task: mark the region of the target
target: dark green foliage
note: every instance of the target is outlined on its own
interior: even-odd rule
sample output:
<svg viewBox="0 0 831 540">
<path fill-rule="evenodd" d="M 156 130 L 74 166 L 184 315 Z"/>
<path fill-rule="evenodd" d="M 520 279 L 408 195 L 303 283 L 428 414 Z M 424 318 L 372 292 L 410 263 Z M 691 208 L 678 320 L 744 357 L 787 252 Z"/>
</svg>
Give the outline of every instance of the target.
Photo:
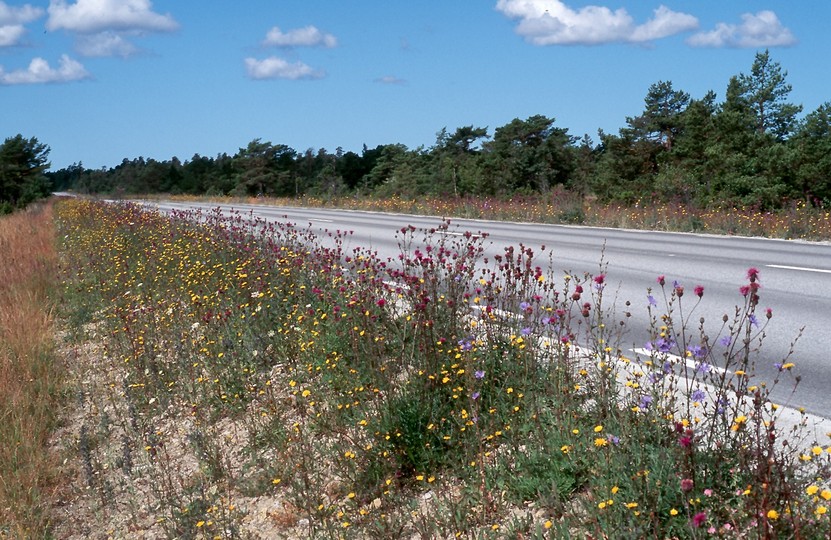
<svg viewBox="0 0 831 540">
<path fill-rule="evenodd" d="M 438 131 L 434 146 L 411 149 L 400 143 L 363 147 L 362 153 L 308 149 L 300 153 L 288 146 L 255 139 L 232 156 L 223 153 L 213 158 L 197 155 L 183 163 L 176 158 L 162 162 L 141 158 L 124 161 L 113 169 L 87 170 L 79 163 L 48 175 L 56 189 L 71 188 L 82 192 L 124 194 L 155 192 L 218 195 L 291 197 L 312 196 L 326 201 L 346 195 L 413 198 L 422 196 L 463 197 L 470 195 L 537 196 L 566 191 L 580 199 L 575 211 L 563 216 L 564 221 L 580 223 L 584 198 L 625 203 L 674 202 L 700 207 L 753 206 L 764 210 L 784 207 L 800 200 L 812 206 L 827 206 L 831 198 L 831 134 L 828 103 L 799 120 L 802 106 L 788 102 L 791 86 L 786 81 L 787 73 L 766 51 L 757 53 L 749 71 L 729 78 L 722 102 L 712 90 L 696 99 L 664 79 L 648 86 L 642 112 L 626 119 L 626 126 L 616 134 L 600 132 L 597 144 L 587 134 L 579 140 L 545 114 L 515 119 L 489 133 L 488 128 L 469 125 Z M 8 210 L 43 187 L 35 181 L 23 192 L 0 196 L 0 208 Z"/>
<path fill-rule="evenodd" d="M 15 136 L 7 138 L 0 147 L 0 214 L 9 213 L 14 209 L 23 207 L 36 200 L 48 196 L 51 191 L 50 183 L 44 174 L 45 170 L 49 168 L 48 155 L 50 150 L 47 145 L 39 143 L 36 137 L 28 139 L 19 134 Z"/>
</svg>

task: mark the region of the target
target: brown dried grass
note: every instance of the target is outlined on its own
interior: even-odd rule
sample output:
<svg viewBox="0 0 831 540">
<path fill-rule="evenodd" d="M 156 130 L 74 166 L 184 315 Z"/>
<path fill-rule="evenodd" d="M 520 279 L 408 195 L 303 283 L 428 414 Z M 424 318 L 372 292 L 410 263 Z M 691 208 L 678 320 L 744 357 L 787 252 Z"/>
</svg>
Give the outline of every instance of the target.
<svg viewBox="0 0 831 540">
<path fill-rule="evenodd" d="M 54 360 L 54 332 L 51 294 L 55 289 L 57 264 L 52 216 L 52 203 L 47 203 L 0 219 L 0 442 L 0 537 L 44 537 L 48 530 L 47 511 L 56 482 L 56 458 L 47 448 L 48 437 L 56 423 L 60 397 L 61 368 Z"/>
</svg>

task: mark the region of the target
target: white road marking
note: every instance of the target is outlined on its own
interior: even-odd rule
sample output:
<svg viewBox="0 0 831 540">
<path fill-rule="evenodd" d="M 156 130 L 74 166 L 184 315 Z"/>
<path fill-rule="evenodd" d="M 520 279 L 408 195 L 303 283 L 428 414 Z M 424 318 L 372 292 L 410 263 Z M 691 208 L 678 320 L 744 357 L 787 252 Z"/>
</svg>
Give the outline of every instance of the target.
<svg viewBox="0 0 831 540">
<path fill-rule="evenodd" d="M 309 221 L 312 222 L 320 222 L 331 223 L 334 221 L 329 219 L 314 218 L 310 218 Z"/>
<path fill-rule="evenodd" d="M 772 265 L 765 265 L 766 267 L 773 268 L 792 270 L 814 272 L 823 273 L 827 273 L 831 274 L 831 270 L 802 267 L 793 266 L 781 265 L 770 264 Z"/>
</svg>

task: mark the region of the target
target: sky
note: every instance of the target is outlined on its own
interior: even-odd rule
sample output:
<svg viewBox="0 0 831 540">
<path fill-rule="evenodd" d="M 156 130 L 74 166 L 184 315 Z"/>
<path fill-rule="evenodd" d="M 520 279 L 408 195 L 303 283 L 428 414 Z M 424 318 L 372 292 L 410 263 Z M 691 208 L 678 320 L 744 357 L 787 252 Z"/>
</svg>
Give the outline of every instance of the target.
<svg viewBox="0 0 831 540">
<path fill-rule="evenodd" d="M 803 105 L 806 114 L 830 99 L 831 3 L 826 0 L 698 0 L 694 1 L 608 0 L 424 0 L 419 2 L 308 0 L 250 0 L 206 2 L 179 0 L 0 0 L 0 139 L 21 134 L 49 145 L 52 171 L 80 162 L 87 168 L 115 167 L 125 158 L 181 159 L 235 153 L 256 138 L 298 150 L 357 151 L 383 144 L 402 143 L 411 149 L 432 147 L 441 128 L 487 127 L 489 133 L 515 119 L 542 114 L 578 138 L 588 133 L 596 143 L 598 129 L 614 134 L 642 110 L 649 85 L 665 80 L 696 98 L 713 89 L 720 101 L 731 76 L 749 72 L 756 53 L 767 50 L 788 74 L 792 102 Z"/>
</svg>

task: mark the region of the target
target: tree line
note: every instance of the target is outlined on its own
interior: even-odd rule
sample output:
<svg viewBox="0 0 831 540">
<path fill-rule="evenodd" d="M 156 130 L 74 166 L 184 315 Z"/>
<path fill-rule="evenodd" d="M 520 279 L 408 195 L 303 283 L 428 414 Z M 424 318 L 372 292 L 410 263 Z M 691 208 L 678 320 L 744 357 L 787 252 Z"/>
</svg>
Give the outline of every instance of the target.
<svg viewBox="0 0 831 540">
<path fill-rule="evenodd" d="M 799 200 L 818 207 L 831 206 L 831 101 L 802 116 L 802 106 L 789 102 L 792 86 L 786 82 L 787 72 L 765 51 L 756 54 L 749 72 L 730 77 L 722 101 L 713 90 L 696 99 L 664 80 L 649 86 L 641 113 L 626 119 L 626 125 L 616 134 L 598 132 L 596 141 L 587 135 L 577 138 L 543 114 L 515 120 L 490 132 L 487 127 L 467 126 L 440 130 L 432 146 L 412 149 L 397 143 L 362 149 L 361 153 L 310 149 L 300 152 L 284 144 L 255 139 L 232 155 L 202 156 L 198 154 L 183 162 L 175 157 L 165 161 L 144 158 L 126 159 L 113 168 L 87 169 L 80 163 L 46 174 L 53 188 L 92 193 L 169 193 L 289 197 L 306 195 L 324 197 L 352 194 L 378 196 L 538 195 L 563 190 L 608 202 L 632 203 L 669 201 L 698 206 L 753 206 L 770 210 Z"/>
</svg>

